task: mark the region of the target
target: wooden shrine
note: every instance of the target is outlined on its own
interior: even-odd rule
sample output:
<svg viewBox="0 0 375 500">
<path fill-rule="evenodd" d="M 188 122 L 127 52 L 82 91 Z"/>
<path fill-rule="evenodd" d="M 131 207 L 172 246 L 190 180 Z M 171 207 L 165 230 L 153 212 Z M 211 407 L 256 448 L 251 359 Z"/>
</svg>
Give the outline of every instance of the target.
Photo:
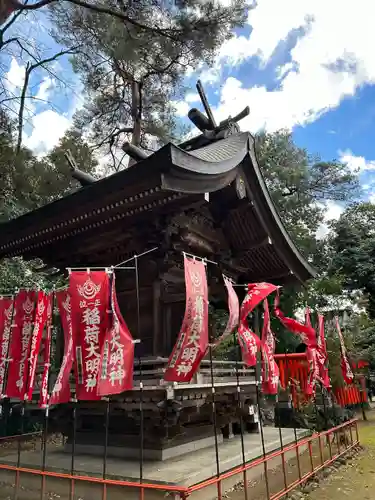
<svg viewBox="0 0 375 500">
<path fill-rule="evenodd" d="M 249 132 L 240 132 L 237 122 L 249 113 L 248 108 L 238 116 L 216 124 L 202 89 L 197 85 L 207 115 L 195 109 L 189 111 L 189 118 L 202 131 L 199 136 L 179 145 L 169 143 L 151 155 L 127 143 L 124 148 L 134 161 L 130 167 L 106 178 L 96 180 L 74 168 L 73 175 L 83 184 L 74 193 L 11 221 L 0 225 L 0 258 L 21 256 L 25 259 L 40 258 L 46 266 L 40 272 L 66 272 L 66 268 L 77 267 L 114 266 L 150 249 L 157 248 L 137 261 L 139 269 L 139 305 L 137 299 L 135 271 L 122 269 L 116 272 L 117 292 L 123 315 L 134 337 L 140 339 L 136 355 L 142 358 L 141 373 L 138 361 L 135 368 L 135 390 L 120 397 L 111 403 L 110 433 L 110 449 L 118 454 L 132 454 L 138 445 L 140 420 L 138 384 L 141 376 L 145 386 L 142 394 L 145 449 L 149 458 L 169 458 L 165 450 L 197 440 L 204 446 L 212 444 L 211 380 L 208 364 L 204 362 L 191 384 L 185 386 L 162 384 L 163 368 L 177 337 L 185 309 L 185 292 L 182 251 L 188 252 L 218 263 L 209 267 L 210 300 L 213 305 L 226 299 L 221 273 L 226 273 L 238 283 L 266 281 L 276 283 L 303 282 L 313 276 L 314 271 L 298 251 L 286 231 L 268 192 L 257 161 L 253 138 Z M 214 370 L 219 418 L 217 424 L 219 434 L 227 438 L 238 421 L 237 374 L 240 380 L 243 416 L 251 429 L 255 412 L 254 372 L 231 362 L 218 362 Z M 80 402 L 77 441 L 87 451 L 102 444 L 103 432 L 103 412 L 93 403 Z M 57 409 L 62 424 L 71 441 L 71 427 L 64 413 L 68 409 Z"/>
</svg>

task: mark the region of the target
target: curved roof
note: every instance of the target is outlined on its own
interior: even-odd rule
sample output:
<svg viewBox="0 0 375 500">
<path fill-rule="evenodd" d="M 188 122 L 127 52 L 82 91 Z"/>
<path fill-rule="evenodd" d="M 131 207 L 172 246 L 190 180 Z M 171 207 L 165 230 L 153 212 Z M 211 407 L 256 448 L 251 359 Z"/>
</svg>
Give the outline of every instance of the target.
<svg viewBox="0 0 375 500">
<path fill-rule="evenodd" d="M 150 237 L 150 221 L 164 220 L 166 216 L 194 206 L 207 205 L 213 216 L 215 227 L 220 227 L 228 246 L 228 263 L 252 280 L 275 279 L 293 275 L 300 281 L 305 281 L 314 275 L 314 271 L 298 251 L 283 225 L 272 201 L 257 162 L 253 137 L 248 133 L 241 133 L 212 143 L 207 146 L 189 152 L 173 144 L 168 144 L 150 156 L 127 169 L 98 181 L 54 202 L 8 222 L 0 225 L 0 258 L 21 255 L 28 259 L 38 257 L 53 267 L 67 267 L 75 265 L 114 265 L 129 251 L 136 234 L 145 241 Z M 165 228 L 162 223 L 152 225 L 159 228 L 152 237 L 158 239 Z M 211 193 L 210 200 L 206 201 L 207 193 Z"/>
</svg>

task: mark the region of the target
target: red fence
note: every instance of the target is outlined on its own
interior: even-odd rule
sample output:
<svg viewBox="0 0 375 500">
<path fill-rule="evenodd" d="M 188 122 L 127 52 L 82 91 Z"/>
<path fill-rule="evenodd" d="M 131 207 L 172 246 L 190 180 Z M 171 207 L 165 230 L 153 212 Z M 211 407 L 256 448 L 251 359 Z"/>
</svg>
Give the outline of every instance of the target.
<svg viewBox="0 0 375 500">
<path fill-rule="evenodd" d="M 96 497 L 105 500 L 109 497 L 111 488 L 120 488 L 125 498 L 137 498 L 144 500 L 155 498 L 154 494 L 160 494 L 164 495 L 173 494 L 175 499 L 179 498 L 186 500 L 189 496 L 194 500 L 194 493 L 203 491 L 203 495 L 198 498 L 210 498 L 216 494 L 218 500 L 225 498 L 224 491 L 228 485 L 228 480 L 232 479 L 232 484 L 243 482 L 248 485 L 249 476 L 252 470 L 261 467 L 263 475 L 262 484 L 267 484 L 266 500 L 278 500 L 283 498 L 294 489 L 304 483 L 318 472 L 355 447 L 359 444 L 357 420 L 354 419 L 327 431 L 316 433 L 287 445 L 249 462 L 191 486 L 184 486 L 160 484 L 151 484 L 142 482 L 108 479 L 83 475 L 77 475 L 23 467 L 0 463 L 0 471 L 8 474 L 14 472 L 15 492 L 17 498 L 18 488 L 22 488 L 21 477 L 30 476 L 41 479 L 41 500 L 47 492 L 46 481 L 54 479 L 60 482 L 65 480 L 69 485 L 71 499 L 76 498 L 76 490 L 79 484 L 88 488 L 96 485 Z M 272 490 L 272 485 L 269 486 L 270 471 L 275 468 L 275 459 L 279 459 L 280 477 L 284 478 L 283 487 Z M 288 469 L 291 456 L 297 463 L 298 477 L 289 481 L 290 475 Z M 243 489 L 244 500 L 250 500 L 248 494 L 251 490 Z"/>
<path fill-rule="evenodd" d="M 290 382 L 291 391 L 294 404 L 299 402 L 303 402 L 308 372 L 308 363 L 305 353 L 291 353 L 289 354 L 276 354 L 275 359 L 279 367 L 280 373 L 280 383 L 284 390 Z M 367 401 L 367 394 L 364 386 L 360 389 L 354 384 L 340 388 L 334 391 L 338 404 L 343 407 L 349 405 L 355 405 Z"/>
</svg>

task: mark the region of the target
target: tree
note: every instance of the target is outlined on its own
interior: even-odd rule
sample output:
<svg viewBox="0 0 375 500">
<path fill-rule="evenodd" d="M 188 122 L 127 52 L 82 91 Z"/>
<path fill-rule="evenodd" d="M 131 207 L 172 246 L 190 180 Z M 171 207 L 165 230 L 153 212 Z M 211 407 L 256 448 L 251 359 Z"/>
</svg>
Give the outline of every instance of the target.
<svg viewBox="0 0 375 500">
<path fill-rule="evenodd" d="M 367 309 L 371 318 L 375 319 L 375 220 L 375 205 L 368 203 L 355 203 L 347 208 L 343 213 L 338 221 L 332 224 L 333 235 L 330 241 L 331 263 L 329 270 L 330 274 L 337 273 L 342 274 L 344 287 L 350 290 L 363 290 L 368 296 L 368 304 Z"/>
<path fill-rule="evenodd" d="M 358 191 L 358 181 L 345 164 L 336 161 L 322 162 L 319 157 L 309 155 L 307 151 L 297 146 L 293 141 L 292 134 L 288 131 L 282 130 L 271 134 L 263 133 L 256 136 L 256 146 L 258 161 L 273 199 L 277 207 L 283 222 L 304 255 L 313 260 L 314 264 L 323 269 L 326 259 L 321 260 L 324 253 L 324 247 L 316 238 L 316 232 L 324 217 L 324 201 L 332 199 L 349 201 L 355 197 Z"/>
<path fill-rule="evenodd" d="M 174 2 L 139 0 L 135 2 L 121 2 L 123 16 L 106 15 L 84 7 L 76 2 L 61 2 L 51 7 L 52 19 L 56 26 L 54 35 L 57 41 L 66 46 L 80 46 L 79 51 L 73 57 L 73 67 L 81 77 L 85 88 L 86 104 L 82 112 L 78 114 L 76 123 L 81 129 L 90 128 L 91 139 L 97 147 L 113 155 L 125 139 L 129 140 L 135 145 L 150 148 L 148 138 L 153 137 L 164 139 L 172 133 L 175 127 L 174 110 L 171 104 L 172 98 L 176 95 L 188 68 L 194 68 L 203 62 L 210 63 L 216 51 L 225 40 L 231 36 L 233 27 L 241 25 L 244 19 L 245 1 L 234 1 L 227 7 L 215 1 L 200 2 L 189 0 Z M 119 3 L 113 0 L 105 3 L 107 10 L 116 10 Z"/>
<path fill-rule="evenodd" d="M 70 149 L 81 170 L 91 173 L 96 170 L 97 162 L 89 146 L 76 131 L 68 131 L 57 146 L 45 157 L 40 159 L 34 156 L 31 151 L 22 147 L 16 155 L 17 143 L 13 130 L 17 127 L 4 112 L 0 110 L 0 125 L 2 132 L 0 136 L 0 176 L 2 180 L 0 187 L 0 220 L 5 221 L 59 198 L 77 186 L 77 182 L 72 178 L 67 161 L 64 156 L 65 150 Z"/>
</svg>

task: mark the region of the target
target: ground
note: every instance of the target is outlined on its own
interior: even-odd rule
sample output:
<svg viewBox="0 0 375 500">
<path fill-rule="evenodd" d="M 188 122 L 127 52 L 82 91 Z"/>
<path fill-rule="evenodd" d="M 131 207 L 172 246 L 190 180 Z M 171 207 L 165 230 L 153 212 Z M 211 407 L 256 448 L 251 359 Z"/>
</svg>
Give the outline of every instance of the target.
<svg viewBox="0 0 375 500">
<path fill-rule="evenodd" d="M 311 494 L 303 493 L 298 494 L 299 500 L 343 500 L 355 496 L 355 500 L 375 500 L 375 409 L 367 413 L 368 422 L 359 421 L 360 439 L 363 450 L 352 460 L 336 469 L 331 466 L 332 472 L 325 479 L 321 479 L 317 488 Z M 299 465 L 294 458 L 288 461 L 286 468 L 287 483 L 289 484 L 299 478 L 298 467 L 303 474 L 311 470 L 311 462 L 308 452 L 299 457 Z M 268 472 L 268 483 L 270 495 L 274 495 L 282 490 L 284 486 L 284 478 L 281 466 Z M 248 487 L 248 500 L 267 500 L 265 477 L 263 476 L 258 480 L 251 482 Z M 232 500 L 245 500 L 243 484 L 239 484 L 234 490 L 226 494 L 225 498 Z M 319 464 L 321 459 L 319 449 L 316 443 L 313 447 L 313 458 L 314 464 Z M 329 458 L 328 446 L 324 448 L 324 460 Z M 297 498 L 296 492 L 291 492 L 290 498 Z M 334 444 L 331 451 L 336 452 Z"/>
<path fill-rule="evenodd" d="M 352 462 L 341 467 L 330 476 L 321 482 L 319 488 L 304 498 L 307 500 L 343 500 L 346 498 L 354 498 L 357 500 L 374 500 L 375 496 L 375 411 L 371 411 L 368 422 L 360 422 L 360 442 L 364 447 L 364 451 Z"/>
</svg>

